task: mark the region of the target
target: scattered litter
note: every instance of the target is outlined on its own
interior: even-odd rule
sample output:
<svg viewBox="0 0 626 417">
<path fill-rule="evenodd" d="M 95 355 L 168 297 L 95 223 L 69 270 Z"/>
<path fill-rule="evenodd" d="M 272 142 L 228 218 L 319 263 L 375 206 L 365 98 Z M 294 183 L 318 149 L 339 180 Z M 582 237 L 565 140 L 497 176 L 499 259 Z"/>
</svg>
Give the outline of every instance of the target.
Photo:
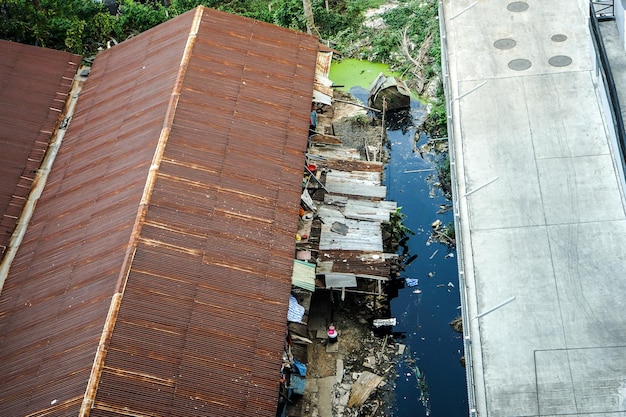
<svg viewBox="0 0 626 417">
<path fill-rule="evenodd" d="M 446 255 L 445 256 L 444 258 L 446 259 L 455 257 L 454 256 L 454 253 L 449 253 Z"/>
<path fill-rule="evenodd" d="M 446 285 L 448 285 L 448 287 L 454 288 L 454 284 L 451 282 L 450 282 Z"/>
<path fill-rule="evenodd" d="M 422 293 L 422 290 L 418 289 L 414 290 L 413 291 L 414 294 L 418 294 Z"/>
<path fill-rule="evenodd" d="M 429 278 L 433 278 L 435 275 L 435 273 L 433 272 L 429 272 L 428 275 Z"/>
</svg>

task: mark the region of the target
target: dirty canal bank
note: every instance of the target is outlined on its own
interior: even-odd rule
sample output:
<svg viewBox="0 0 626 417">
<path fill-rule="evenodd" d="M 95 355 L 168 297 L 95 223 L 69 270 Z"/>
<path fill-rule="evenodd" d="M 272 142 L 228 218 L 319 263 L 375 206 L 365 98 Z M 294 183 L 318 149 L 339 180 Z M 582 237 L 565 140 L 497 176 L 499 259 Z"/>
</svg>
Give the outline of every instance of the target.
<svg viewBox="0 0 626 417">
<path fill-rule="evenodd" d="M 400 272 L 399 279 L 408 283 L 398 289 L 397 297 L 390 293 L 391 316 L 397 318 L 397 324 L 393 329 L 395 342 L 406 345 L 406 350 L 397 360 L 397 378 L 393 385 L 393 395 L 386 407 L 387 415 L 397 417 L 432 416 L 468 416 L 465 369 L 462 365 L 463 349 L 462 334 L 453 330 L 450 323 L 460 315 L 460 305 L 456 251 L 453 245 L 442 244 L 439 239 L 433 239 L 433 226 L 444 227 L 453 221 L 452 203 L 446 196 L 440 184 L 437 170 L 447 156 L 447 142 L 443 140 L 432 140 L 424 134 L 417 134 L 419 126 L 426 117 L 427 108 L 416 99 L 411 99 L 411 110 L 399 112 L 386 123 L 388 161 L 385 166 L 384 183 L 387 187 L 387 200 L 396 202 L 405 218 L 403 224 L 414 233 L 398 252 L 410 261 Z M 362 87 L 363 82 L 349 85 L 346 77 L 343 81 L 343 90 L 347 90 L 362 103 L 367 103 L 368 90 Z M 362 76 L 371 72 L 369 66 L 363 71 L 351 68 L 356 66 L 350 61 L 351 70 Z"/>
<path fill-rule="evenodd" d="M 371 340 L 367 345 L 374 347 L 367 352 L 360 351 L 356 345 L 346 350 L 344 374 L 349 374 L 352 362 L 372 362 L 372 369 L 385 376 L 386 384 L 379 386 L 378 414 L 395 417 L 436 416 L 468 416 L 465 370 L 461 363 L 463 352 L 462 335 L 452 329 L 449 323 L 460 315 L 460 306 L 455 248 L 433 239 L 433 224 L 443 227 L 453 221 L 452 203 L 445 195 L 439 183 L 437 168 L 448 154 L 446 140 L 431 141 L 425 134 L 415 136 L 427 113 L 426 107 L 417 100 L 411 99 L 411 109 L 397 113 L 387 121 L 387 158 L 384 170 L 384 184 L 387 188 L 386 200 L 395 202 L 405 217 L 403 224 L 414 233 L 397 252 L 410 262 L 398 273 L 397 295 L 392 284 L 389 289 L 390 316 L 398 320 L 388 339 Z M 350 59 L 347 69 L 336 70 L 342 64 L 332 63 L 331 76 L 341 73 L 341 90 L 348 92 L 362 103 L 367 104 L 368 91 L 366 78 L 374 79 L 381 68 L 368 63 L 361 69 Z M 358 327 L 367 321 L 358 314 L 358 307 L 337 303 L 343 326 Z M 345 114 L 349 118 L 362 118 L 365 112 L 348 106 L 348 113 L 351 109 L 362 116 Z M 363 340 L 372 336 L 366 325 L 359 337 Z M 346 141 L 351 134 L 344 131 L 339 134 Z M 350 72 L 358 74 L 351 81 Z M 327 360 L 334 365 L 334 359 Z"/>
</svg>

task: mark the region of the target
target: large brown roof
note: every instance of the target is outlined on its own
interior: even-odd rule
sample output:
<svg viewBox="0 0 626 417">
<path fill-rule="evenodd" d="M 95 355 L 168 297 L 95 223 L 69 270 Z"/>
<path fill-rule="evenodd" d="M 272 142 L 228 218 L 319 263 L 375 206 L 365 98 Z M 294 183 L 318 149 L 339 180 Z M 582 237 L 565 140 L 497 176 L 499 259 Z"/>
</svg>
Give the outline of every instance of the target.
<svg viewBox="0 0 626 417">
<path fill-rule="evenodd" d="M 60 51 L 46 49 L 0 40 L 0 261 L 2 258 L 23 208 L 53 132 L 62 114 L 73 79 L 81 60 L 80 56 Z"/>
<path fill-rule="evenodd" d="M 153 416 L 275 416 L 284 343 L 301 185 L 318 42 L 308 35 L 200 7 L 99 54 L 79 100 L 75 114 L 0 299 L 0 415 L 77 415 L 84 403 L 83 413 L 93 416 L 149 415 Z"/>
</svg>

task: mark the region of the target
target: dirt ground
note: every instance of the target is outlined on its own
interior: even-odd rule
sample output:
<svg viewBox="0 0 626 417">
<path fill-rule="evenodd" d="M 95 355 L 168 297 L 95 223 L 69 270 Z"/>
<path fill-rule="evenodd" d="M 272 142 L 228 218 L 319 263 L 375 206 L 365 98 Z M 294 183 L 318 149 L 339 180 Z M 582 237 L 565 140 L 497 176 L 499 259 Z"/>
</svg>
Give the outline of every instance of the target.
<svg viewBox="0 0 626 417">
<path fill-rule="evenodd" d="M 324 396 L 319 389 L 307 389 L 304 396 L 303 417 L 341 417 L 360 416 L 381 417 L 387 415 L 385 405 L 390 403 L 390 398 L 393 394 L 393 382 L 396 377 L 397 361 L 401 359 L 402 346 L 396 343 L 390 335 L 373 331 L 371 320 L 374 315 L 373 297 L 365 298 L 361 295 L 348 294 L 345 301 L 333 309 L 334 323 L 339 333 L 336 352 L 327 352 L 327 339 L 312 337 L 313 343 L 308 346 L 307 378 L 320 380 L 335 377 L 329 397 L 332 414 L 327 414 L 329 406 L 324 406 Z M 382 377 L 384 382 L 373 391 L 362 405 L 347 407 L 351 389 L 360 375 L 366 371 Z M 338 366 L 338 360 L 342 361 L 343 369 Z"/>
</svg>

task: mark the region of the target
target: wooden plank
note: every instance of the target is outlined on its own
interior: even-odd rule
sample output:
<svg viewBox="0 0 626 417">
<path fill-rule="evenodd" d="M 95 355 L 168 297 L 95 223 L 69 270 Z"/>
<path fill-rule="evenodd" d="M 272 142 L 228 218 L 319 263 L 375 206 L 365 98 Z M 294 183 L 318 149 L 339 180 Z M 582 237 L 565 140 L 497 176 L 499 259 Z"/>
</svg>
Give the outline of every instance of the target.
<svg viewBox="0 0 626 417">
<path fill-rule="evenodd" d="M 368 371 L 364 371 L 359 377 L 356 382 L 351 386 L 350 397 L 347 404 L 347 407 L 359 407 L 364 404 L 371 394 L 384 379 L 382 377 Z"/>
</svg>

